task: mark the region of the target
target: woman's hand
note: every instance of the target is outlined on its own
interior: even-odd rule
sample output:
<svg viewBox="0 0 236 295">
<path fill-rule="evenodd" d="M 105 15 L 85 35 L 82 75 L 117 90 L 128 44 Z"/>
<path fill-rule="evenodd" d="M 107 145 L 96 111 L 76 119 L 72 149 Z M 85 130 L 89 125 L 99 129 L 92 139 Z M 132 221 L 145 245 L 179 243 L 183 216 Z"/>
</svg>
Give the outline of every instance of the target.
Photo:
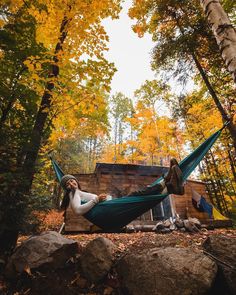
<svg viewBox="0 0 236 295">
<path fill-rule="evenodd" d="M 103 193 L 104 194 L 101 194 L 98 196 L 99 200 L 99 202 L 105 201 L 107 197 L 107 194 Z"/>
</svg>

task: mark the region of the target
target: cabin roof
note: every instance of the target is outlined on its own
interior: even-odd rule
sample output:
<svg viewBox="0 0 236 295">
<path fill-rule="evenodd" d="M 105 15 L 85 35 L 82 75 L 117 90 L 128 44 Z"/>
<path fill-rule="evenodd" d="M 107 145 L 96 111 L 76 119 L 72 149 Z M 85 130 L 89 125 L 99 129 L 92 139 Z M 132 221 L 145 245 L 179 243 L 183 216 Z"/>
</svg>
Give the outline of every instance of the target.
<svg viewBox="0 0 236 295">
<path fill-rule="evenodd" d="M 95 169 L 93 173 L 77 173 L 74 175 L 78 177 L 81 176 L 87 176 L 87 177 L 99 174 L 99 173 L 104 174 L 116 174 L 121 175 L 119 174 L 130 175 L 135 175 L 139 174 L 141 176 L 154 176 L 158 177 L 164 174 L 168 171 L 169 167 L 163 166 L 140 165 L 134 164 L 129 164 L 101 163 L 96 163 L 96 165 Z M 201 180 L 197 180 L 189 178 L 188 181 L 190 182 L 202 184 L 207 184 Z"/>
<path fill-rule="evenodd" d="M 121 164 L 103 163 L 97 163 L 95 169 L 95 173 L 104 172 L 116 173 L 120 172 L 121 173 L 125 173 L 128 171 L 132 173 L 133 172 L 137 172 L 141 174 L 149 174 L 147 175 L 153 174 L 160 175 L 167 172 L 168 171 L 168 167 L 158 166 L 139 165 L 133 164 Z"/>
</svg>

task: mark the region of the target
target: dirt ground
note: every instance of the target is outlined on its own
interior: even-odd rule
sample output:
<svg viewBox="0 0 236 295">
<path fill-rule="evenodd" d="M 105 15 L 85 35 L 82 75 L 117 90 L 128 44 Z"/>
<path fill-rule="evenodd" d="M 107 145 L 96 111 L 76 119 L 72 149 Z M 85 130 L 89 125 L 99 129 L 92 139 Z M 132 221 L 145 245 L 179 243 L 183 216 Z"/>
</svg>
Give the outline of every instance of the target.
<svg viewBox="0 0 236 295">
<path fill-rule="evenodd" d="M 9 295 L 36 295 L 43 294 L 48 295 L 61 294 L 65 295 L 69 294 L 106 295 L 123 295 L 115 270 L 111 270 L 106 279 L 99 284 L 95 285 L 90 283 L 84 278 L 83 278 L 80 273 L 77 259 L 72 259 L 63 269 L 55 270 L 40 270 L 34 271 L 29 270 L 14 281 L 7 281 L 2 274 L 0 277 L 0 294 Z M 105 233 L 83 234 L 85 233 L 65 235 L 63 236 L 77 241 L 79 245 L 83 248 L 92 240 L 98 237 L 104 237 L 109 239 L 118 247 L 117 255 L 117 259 L 129 252 L 137 253 L 143 250 L 147 250 L 154 247 L 163 247 L 167 246 L 178 247 L 188 247 L 202 249 L 203 242 L 211 235 L 224 235 L 236 238 L 236 229 L 223 229 L 207 230 L 205 229 L 197 233 L 192 234 L 186 233 L 182 233 L 177 231 L 166 234 L 158 234 L 151 232 L 121 233 Z M 29 237 L 26 236 L 20 236 L 18 244 Z"/>
</svg>

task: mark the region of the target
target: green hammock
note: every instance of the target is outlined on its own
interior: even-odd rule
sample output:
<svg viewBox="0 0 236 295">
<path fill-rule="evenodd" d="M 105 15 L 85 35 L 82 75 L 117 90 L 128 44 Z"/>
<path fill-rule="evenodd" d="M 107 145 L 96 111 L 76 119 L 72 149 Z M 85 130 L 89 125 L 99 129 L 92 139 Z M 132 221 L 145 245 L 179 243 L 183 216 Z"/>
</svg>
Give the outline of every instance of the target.
<svg viewBox="0 0 236 295">
<path fill-rule="evenodd" d="M 105 230 L 116 230 L 120 229 L 162 201 L 169 194 L 162 194 L 158 193 L 151 195 L 141 196 L 123 197 L 99 203 L 86 213 L 84 217 L 94 224 L 101 228 Z M 181 169 L 183 174 L 183 179 L 186 180 L 191 173 L 196 167 L 220 135 L 225 126 L 225 124 L 221 129 L 213 134 L 195 150 L 192 153 L 179 163 Z M 57 177 L 59 181 L 64 174 L 56 162 L 52 159 L 52 164 L 55 171 Z M 163 180 L 163 177 L 160 177 L 149 186 L 153 186 Z"/>
</svg>

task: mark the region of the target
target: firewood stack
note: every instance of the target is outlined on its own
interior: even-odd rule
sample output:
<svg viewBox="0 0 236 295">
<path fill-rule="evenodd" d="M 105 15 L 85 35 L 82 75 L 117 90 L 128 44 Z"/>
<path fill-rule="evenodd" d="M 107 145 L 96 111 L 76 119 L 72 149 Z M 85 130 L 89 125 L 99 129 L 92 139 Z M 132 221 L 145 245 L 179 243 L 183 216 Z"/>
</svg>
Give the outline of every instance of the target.
<svg viewBox="0 0 236 295">
<path fill-rule="evenodd" d="M 126 228 L 126 232 L 149 231 L 154 231 L 157 233 L 161 233 L 163 234 L 172 232 L 172 231 L 191 232 L 191 233 L 198 232 L 201 230 L 202 226 L 201 222 L 196 218 L 192 218 L 190 217 L 187 219 L 181 219 L 181 218 L 177 216 L 178 217 L 172 218 L 172 217 L 163 221 L 158 221 L 155 226 L 151 225 L 128 225 Z"/>
</svg>

